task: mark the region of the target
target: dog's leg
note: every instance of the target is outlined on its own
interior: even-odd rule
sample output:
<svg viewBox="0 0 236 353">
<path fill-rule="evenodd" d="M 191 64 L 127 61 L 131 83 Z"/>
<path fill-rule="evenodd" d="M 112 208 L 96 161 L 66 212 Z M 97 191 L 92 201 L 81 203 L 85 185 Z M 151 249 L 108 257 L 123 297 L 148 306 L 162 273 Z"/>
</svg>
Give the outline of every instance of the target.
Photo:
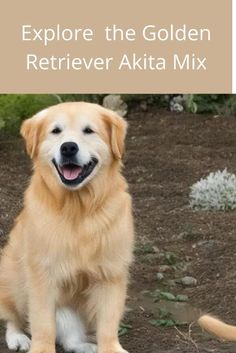
<svg viewBox="0 0 236 353">
<path fill-rule="evenodd" d="M 118 278 L 108 282 L 103 282 L 96 285 L 96 287 L 91 295 L 90 302 L 91 308 L 95 309 L 97 335 L 98 349 L 98 353 L 128 353 L 121 346 L 119 342 L 118 335 L 119 323 L 123 315 L 126 295 L 126 291 L 127 283 L 126 278 Z"/>
<path fill-rule="evenodd" d="M 78 314 L 71 309 L 67 308 L 58 309 L 56 314 L 57 336 L 57 341 L 67 352 L 84 353 L 96 353 L 96 345 L 88 343 L 86 343 L 86 338 L 84 326 L 79 317 Z"/>
<path fill-rule="evenodd" d="M 42 269 L 38 265 L 36 266 L 32 260 L 29 270 L 28 275 L 28 284 L 29 288 L 28 292 L 29 296 L 29 317 L 30 329 L 32 337 L 32 341 L 31 346 L 30 353 L 55 353 L 56 333 L 56 312 L 55 305 L 56 291 L 52 282 L 49 281 L 49 275 Z"/>
<path fill-rule="evenodd" d="M 30 347 L 31 341 L 13 322 L 9 322 L 7 323 L 6 338 L 6 342 L 9 349 L 12 350 L 28 351 Z"/>
<path fill-rule="evenodd" d="M 5 337 L 8 348 L 12 350 L 20 350 L 27 351 L 30 347 L 30 340 L 24 333 L 22 329 L 25 323 L 19 312 L 17 311 L 16 306 L 8 288 L 9 284 L 3 276 L 2 267 L 0 271 L 1 272 L 0 285 L 1 290 L 0 297 L 0 319 L 6 321 L 6 333 Z"/>
</svg>

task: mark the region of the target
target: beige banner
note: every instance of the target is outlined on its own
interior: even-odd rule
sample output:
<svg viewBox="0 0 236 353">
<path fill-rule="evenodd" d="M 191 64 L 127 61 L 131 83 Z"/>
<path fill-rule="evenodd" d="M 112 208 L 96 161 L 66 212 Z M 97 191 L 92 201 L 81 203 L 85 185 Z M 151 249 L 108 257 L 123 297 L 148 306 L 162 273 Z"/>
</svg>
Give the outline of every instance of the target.
<svg viewBox="0 0 236 353">
<path fill-rule="evenodd" d="M 232 93 L 232 42 L 231 0 L 151 0 L 141 1 L 125 0 L 113 1 L 109 0 L 91 1 L 69 0 L 65 1 L 45 0 L 25 0 L 20 1 L 10 0 L 2 2 L 0 28 L 1 49 L 0 82 L 0 93 L 151 93 Z"/>
</svg>

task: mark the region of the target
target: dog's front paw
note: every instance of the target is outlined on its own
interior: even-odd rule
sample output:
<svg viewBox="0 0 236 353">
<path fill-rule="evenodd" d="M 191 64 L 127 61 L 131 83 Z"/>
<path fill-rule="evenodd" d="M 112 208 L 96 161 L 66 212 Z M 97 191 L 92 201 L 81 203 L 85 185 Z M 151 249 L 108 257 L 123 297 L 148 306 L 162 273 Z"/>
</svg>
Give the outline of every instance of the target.
<svg viewBox="0 0 236 353">
<path fill-rule="evenodd" d="M 30 348 L 31 340 L 24 334 L 20 332 L 7 332 L 6 337 L 6 339 L 7 345 L 10 350 L 21 351 L 28 351 Z"/>
</svg>

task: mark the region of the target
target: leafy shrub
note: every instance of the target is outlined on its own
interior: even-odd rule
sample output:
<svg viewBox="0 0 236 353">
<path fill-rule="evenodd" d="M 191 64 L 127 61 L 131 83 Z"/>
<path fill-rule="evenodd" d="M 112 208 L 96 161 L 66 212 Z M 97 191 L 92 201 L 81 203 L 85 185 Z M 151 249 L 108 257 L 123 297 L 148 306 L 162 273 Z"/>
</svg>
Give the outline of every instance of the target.
<svg viewBox="0 0 236 353">
<path fill-rule="evenodd" d="M 4 130 L 4 133 L 14 134 L 18 132 L 22 120 L 31 116 L 37 112 L 47 107 L 61 102 L 70 101 L 87 101 L 101 104 L 106 94 L 53 94 L 49 95 L 45 94 L 38 95 L 34 94 L 8 94 L 2 95 L 0 95 L 0 132 Z M 184 96 L 184 101 L 183 105 L 186 110 L 195 113 L 204 113 L 230 115 L 236 115 L 236 95 L 216 95 L 212 94 L 208 95 L 200 95 L 188 95 Z M 129 109 L 134 107 L 144 102 L 148 105 L 154 105 L 161 107 L 169 108 L 171 100 L 176 95 L 146 94 L 122 94 L 121 99 L 127 104 Z"/>
<path fill-rule="evenodd" d="M 100 103 L 103 95 L 71 95 L 67 94 L 62 95 L 52 94 L 51 95 L 45 94 L 6 94 L 4 95 L 0 95 L 0 131 L 2 128 L 6 132 L 12 134 L 18 133 L 20 124 L 23 120 L 32 116 L 36 113 L 45 108 L 49 106 L 57 104 L 61 102 L 68 101 L 75 101 L 79 100 L 90 101 Z"/>
<path fill-rule="evenodd" d="M 236 95 L 230 95 L 226 102 L 225 107 L 225 114 L 228 115 L 236 115 Z"/>
<path fill-rule="evenodd" d="M 168 100 L 164 94 L 122 94 L 120 95 L 123 101 L 128 104 L 129 107 L 131 107 L 143 101 L 145 101 L 150 105 L 156 105 L 160 107 L 168 107 Z"/>
<path fill-rule="evenodd" d="M 221 210 L 225 211 L 232 210 L 236 209 L 236 175 L 229 173 L 226 169 L 222 171 L 218 171 L 214 173 L 210 173 L 205 179 L 202 179 L 196 183 L 191 187 L 190 198 L 190 206 L 193 208 L 207 210 Z"/>
<path fill-rule="evenodd" d="M 12 133 L 16 133 L 19 129 L 19 125 L 20 125 L 23 119 L 30 117 L 39 111 L 50 105 L 58 103 L 57 97 L 53 95 L 29 95 L 31 94 L 23 95 L 18 95 L 12 94 L 14 95 L 0 95 L 0 128 L 4 128 L 8 132 Z"/>
<path fill-rule="evenodd" d="M 47 107 L 61 102 L 72 101 L 87 101 L 102 104 L 103 98 L 107 95 L 103 94 L 50 94 L 52 95 L 44 94 L 4 94 L 0 96 L 0 131 L 10 134 L 14 134 L 18 133 L 20 125 L 23 120 L 32 116 L 39 111 Z M 141 101 L 146 100 L 148 104 L 155 104 L 162 105 L 163 95 L 139 95 L 121 95 L 121 97 L 130 107 L 135 104 Z"/>
<path fill-rule="evenodd" d="M 197 94 L 195 95 L 186 95 L 186 110 L 193 113 L 197 113 L 201 114 L 202 113 L 216 114 L 227 115 L 236 115 L 236 95 L 216 94 Z"/>
</svg>

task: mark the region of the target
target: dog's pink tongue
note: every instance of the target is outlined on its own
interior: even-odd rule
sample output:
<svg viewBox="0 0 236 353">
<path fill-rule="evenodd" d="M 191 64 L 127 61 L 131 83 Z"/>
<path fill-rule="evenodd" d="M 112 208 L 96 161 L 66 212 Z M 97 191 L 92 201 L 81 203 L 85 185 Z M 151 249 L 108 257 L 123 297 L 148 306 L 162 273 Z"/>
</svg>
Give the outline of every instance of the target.
<svg viewBox="0 0 236 353">
<path fill-rule="evenodd" d="M 63 173 L 64 178 L 68 180 L 73 180 L 77 178 L 81 172 L 82 168 L 78 166 L 68 167 L 70 166 L 64 166 L 62 171 Z"/>
</svg>

